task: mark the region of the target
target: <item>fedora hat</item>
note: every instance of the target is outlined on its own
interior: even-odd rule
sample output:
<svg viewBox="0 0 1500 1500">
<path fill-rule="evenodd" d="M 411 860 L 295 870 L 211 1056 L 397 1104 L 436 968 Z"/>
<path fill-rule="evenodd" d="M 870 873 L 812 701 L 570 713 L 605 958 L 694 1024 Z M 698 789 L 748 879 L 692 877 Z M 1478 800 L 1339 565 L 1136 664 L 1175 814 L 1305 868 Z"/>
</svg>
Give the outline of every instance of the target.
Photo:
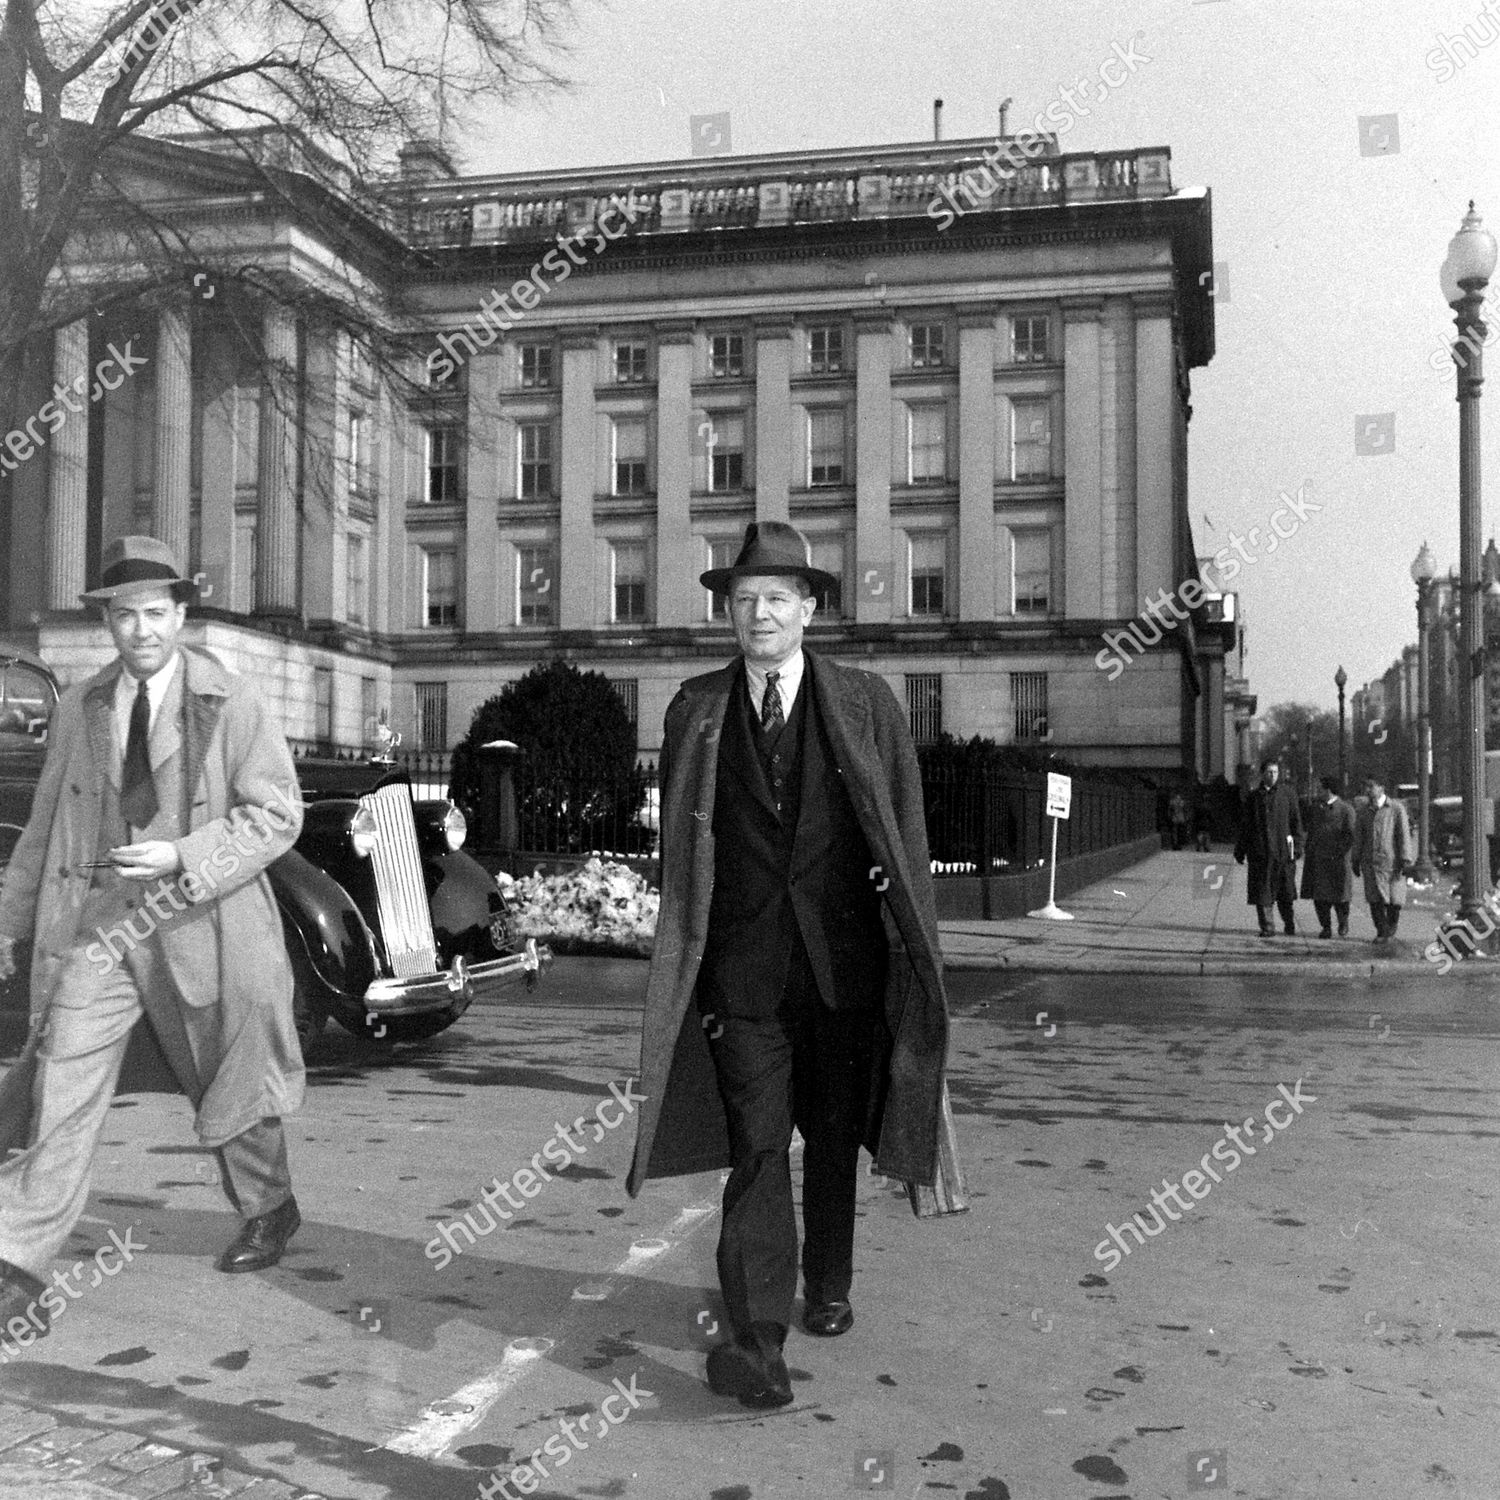
<svg viewBox="0 0 1500 1500">
<path fill-rule="evenodd" d="M 771 520 L 750 523 L 747 527 L 742 548 L 733 565 L 709 570 L 700 575 L 700 582 L 713 592 L 726 592 L 735 579 L 747 576 L 796 576 L 807 580 L 816 595 L 821 596 L 837 586 L 839 581 L 834 575 L 811 565 L 809 545 L 804 535 L 789 523 Z"/>
<path fill-rule="evenodd" d="M 107 604 L 118 597 L 147 588 L 158 589 L 166 587 L 178 603 L 189 603 L 197 596 L 193 581 L 182 576 L 175 555 L 167 544 L 153 537 L 141 535 L 126 535 L 113 540 L 104 548 L 100 586 L 79 595 L 85 603 Z"/>
</svg>

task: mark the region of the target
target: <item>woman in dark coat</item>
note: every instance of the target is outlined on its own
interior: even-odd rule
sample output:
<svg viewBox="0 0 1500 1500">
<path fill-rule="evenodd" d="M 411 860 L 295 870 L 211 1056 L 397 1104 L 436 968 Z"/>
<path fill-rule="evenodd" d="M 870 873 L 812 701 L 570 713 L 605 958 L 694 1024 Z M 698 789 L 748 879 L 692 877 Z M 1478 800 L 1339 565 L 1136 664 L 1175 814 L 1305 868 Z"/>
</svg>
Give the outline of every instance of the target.
<svg viewBox="0 0 1500 1500">
<path fill-rule="evenodd" d="M 1331 917 L 1337 913 L 1339 937 L 1348 937 L 1348 923 L 1353 884 L 1352 858 L 1356 834 L 1356 816 L 1352 805 L 1340 797 L 1338 783 L 1334 777 L 1323 777 L 1324 800 L 1313 812 L 1307 841 L 1301 888 L 1302 899 L 1312 899 L 1320 926 L 1319 938 L 1327 939 L 1332 936 Z"/>
</svg>

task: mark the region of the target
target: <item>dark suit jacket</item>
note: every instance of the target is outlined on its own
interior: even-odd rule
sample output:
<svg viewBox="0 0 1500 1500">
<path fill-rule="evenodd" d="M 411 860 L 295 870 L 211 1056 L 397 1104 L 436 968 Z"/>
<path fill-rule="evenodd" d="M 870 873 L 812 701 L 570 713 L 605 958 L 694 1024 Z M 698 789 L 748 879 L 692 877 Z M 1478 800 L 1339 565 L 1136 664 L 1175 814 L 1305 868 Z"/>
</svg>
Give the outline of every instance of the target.
<svg viewBox="0 0 1500 1500">
<path fill-rule="evenodd" d="M 1299 804 L 1288 783 L 1278 781 L 1273 788 L 1257 787 L 1246 800 L 1235 857 L 1247 859 L 1247 903 L 1259 906 L 1270 906 L 1278 899 L 1296 900 L 1295 862 L 1303 853 L 1304 831 Z"/>
</svg>

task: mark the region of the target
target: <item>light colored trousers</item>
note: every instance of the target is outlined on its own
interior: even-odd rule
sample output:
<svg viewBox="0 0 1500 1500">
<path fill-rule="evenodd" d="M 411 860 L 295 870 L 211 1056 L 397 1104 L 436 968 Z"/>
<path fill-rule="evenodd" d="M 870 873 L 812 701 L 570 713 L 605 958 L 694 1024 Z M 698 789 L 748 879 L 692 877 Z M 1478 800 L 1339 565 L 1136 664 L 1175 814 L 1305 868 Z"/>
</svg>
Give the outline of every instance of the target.
<svg viewBox="0 0 1500 1500">
<path fill-rule="evenodd" d="M 65 963 L 46 1016 L 32 1094 L 32 1125 L 29 1148 L 0 1164 L 0 1257 L 44 1279 L 50 1263 L 60 1252 L 85 1207 L 96 1144 L 114 1096 L 131 1029 L 147 1013 L 182 1088 L 196 1108 L 211 1079 L 195 1060 L 219 1056 L 219 1007 L 191 1007 L 182 1002 L 153 941 L 106 973 L 76 948 Z M 270 1212 L 291 1197 L 290 1173 L 281 1119 L 269 1116 L 217 1149 L 224 1188 L 231 1203 L 246 1220 Z"/>
</svg>

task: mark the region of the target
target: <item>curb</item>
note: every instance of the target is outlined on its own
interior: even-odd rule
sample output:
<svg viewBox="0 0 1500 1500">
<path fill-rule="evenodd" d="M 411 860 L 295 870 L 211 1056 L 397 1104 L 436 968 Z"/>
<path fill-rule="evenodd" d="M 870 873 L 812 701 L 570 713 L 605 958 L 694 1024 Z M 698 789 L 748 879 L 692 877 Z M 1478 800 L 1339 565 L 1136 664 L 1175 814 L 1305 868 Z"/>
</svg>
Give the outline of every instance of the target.
<svg viewBox="0 0 1500 1500">
<path fill-rule="evenodd" d="M 1397 977 L 1416 978 L 1432 967 L 1414 956 L 1406 960 L 1358 960 L 1195 958 L 1143 957 L 1134 961 L 1117 953 L 1047 954 L 1034 951 L 944 955 L 944 971 L 1004 971 L 1100 975 L 1123 974 L 1172 977 L 1269 977 L 1351 979 Z M 1500 977 L 1500 969 L 1481 964 L 1457 965 L 1444 976 L 1433 971 L 1431 978 L 1447 982 L 1494 984 Z"/>
<path fill-rule="evenodd" d="M 69 1424 L 48 1412 L 0 1400 L 0 1494 L 44 1496 L 54 1487 L 76 1493 L 75 1485 L 87 1484 L 92 1492 L 126 1500 L 169 1500 L 173 1497 L 234 1497 L 238 1500 L 332 1500 L 326 1496 L 272 1477 L 228 1469 L 217 1455 L 171 1447 L 124 1429 Z M 24 1491 L 13 1486 L 25 1483 Z"/>
</svg>

